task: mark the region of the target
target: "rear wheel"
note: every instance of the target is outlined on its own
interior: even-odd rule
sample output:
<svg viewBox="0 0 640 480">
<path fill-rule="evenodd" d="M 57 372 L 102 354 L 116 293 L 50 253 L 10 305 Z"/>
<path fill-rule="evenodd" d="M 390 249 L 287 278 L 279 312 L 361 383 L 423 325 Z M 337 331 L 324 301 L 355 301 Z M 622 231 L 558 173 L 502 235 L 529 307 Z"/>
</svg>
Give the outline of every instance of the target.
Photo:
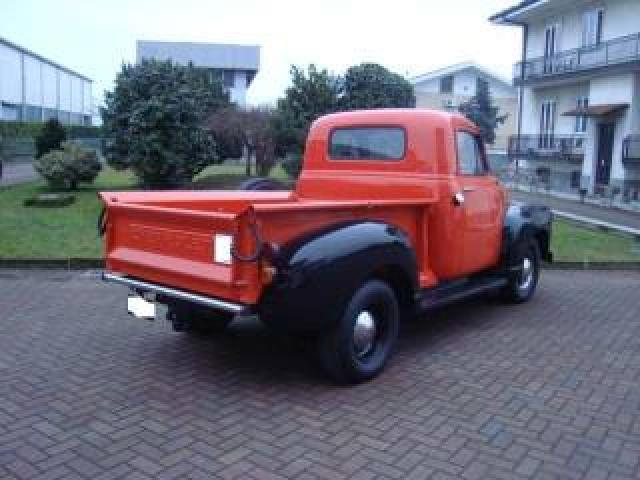
<svg viewBox="0 0 640 480">
<path fill-rule="evenodd" d="M 508 283 L 503 292 L 506 299 L 513 303 L 522 303 L 529 300 L 534 294 L 537 286 L 540 270 L 540 254 L 536 242 L 531 239 L 526 239 L 516 246 L 510 261 L 511 272 L 509 272 Z"/>
<path fill-rule="evenodd" d="M 323 368 L 337 383 L 349 384 L 358 383 L 373 378 L 382 371 L 394 348 L 398 334 L 399 318 L 399 309 L 396 297 L 390 286 L 380 280 L 370 280 L 360 287 L 351 298 L 341 319 L 328 331 L 320 336 L 318 340 L 319 357 Z"/>
<path fill-rule="evenodd" d="M 221 312 L 214 311 L 208 308 L 201 306 L 182 303 L 175 303 L 168 306 L 167 319 L 171 322 L 173 330 L 177 332 L 183 332 L 199 334 L 209 334 L 220 333 L 224 331 L 233 319 L 232 315 Z"/>
</svg>

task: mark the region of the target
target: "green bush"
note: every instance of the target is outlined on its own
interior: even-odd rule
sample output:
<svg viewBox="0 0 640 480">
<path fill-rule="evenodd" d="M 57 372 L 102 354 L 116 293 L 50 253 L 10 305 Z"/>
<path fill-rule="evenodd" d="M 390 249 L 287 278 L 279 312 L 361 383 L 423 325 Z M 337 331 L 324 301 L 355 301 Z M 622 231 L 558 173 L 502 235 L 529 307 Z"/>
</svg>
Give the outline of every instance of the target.
<svg viewBox="0 0 640 480">
<path fill-rule="evenodd" d="M 45 123 L 40 132 L 35 138 L 36 152 L 36 158 L 39 158 L 45 154 L 53 150 L 60 149 L 63 142 L 66 141 L 67 137 L 66 131 L 59 121 L 55 119 L 50 119 Z"/>
<path fill-rule="evenodd" d="M 137 65 L 124 65 L 116 77 L 114 91 L 105 93 L 105 107 L 101 110 L 105 140 L 104 151 L 109 165 L 119 170 L 130 169 L 147 186 L 164 186 L 188 183 L 197 174 L 209 165 L 219 162 L 216 152 L 215 141 L 206 124 L 211 114 L 222 107 L 229 105 L 228 96 L 219 80 L 208 76 L 191 65 L 183 66 L 167 61 L 144 60 Z"/>
<path fill-rule="evenodd" d="M 36 138 L 41 132 L 45 123 L 39 122 L 4 121 L 0 120 L 0 137 L 4 137 L 4 140 L 27 137 Z M 97 126 L 73 125 L 63 125 L 64 130 L 66 131 L 67 137 L 72 139 L 83 138 L 102 138 L 102 128 Z"/>
<path fill-rule="evenodd" d="M 27 137 L 34 137 L 38 135 L 42 128 L 42 122 L 28 122 L 6 121 L 0 121 L 0 136 L 6 140 L 9 139 Z"/>
<path fill-rule="evenodd" d="M 36 170 L 47 182 L 53 189 L 69 189 L 73 190 L 77 189 L 79 183 L 92 183 L 102 169 L 102 165 L 98 158 L 97 154 L 94 150 L 86 149 L 72 142 L 63 142 L 61 150 L 53 150 L 34 160 L 34 166 Z"/>
</svg>

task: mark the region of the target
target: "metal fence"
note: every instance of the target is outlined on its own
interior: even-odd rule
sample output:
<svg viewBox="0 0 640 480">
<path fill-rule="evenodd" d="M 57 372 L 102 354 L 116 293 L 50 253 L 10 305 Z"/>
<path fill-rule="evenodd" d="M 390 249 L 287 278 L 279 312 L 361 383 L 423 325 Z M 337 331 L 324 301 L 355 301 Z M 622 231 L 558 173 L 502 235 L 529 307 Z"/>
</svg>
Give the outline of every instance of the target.
<svg viewBox="0 0 640 480">
<path fill-rule="evenodd" d="M 591 46 L 564 51 L 551 57 L 540 57 L 524 62 L 524 81 L 534 80 L 538 78 L 567 73 L 575 72 L 622 63 L 640 60 L 640 32 L 632 35 L 617 38 Z M 513 77 L 516 84 L 522 82 L 522 62 L 514 65 Z"/>
</svg>

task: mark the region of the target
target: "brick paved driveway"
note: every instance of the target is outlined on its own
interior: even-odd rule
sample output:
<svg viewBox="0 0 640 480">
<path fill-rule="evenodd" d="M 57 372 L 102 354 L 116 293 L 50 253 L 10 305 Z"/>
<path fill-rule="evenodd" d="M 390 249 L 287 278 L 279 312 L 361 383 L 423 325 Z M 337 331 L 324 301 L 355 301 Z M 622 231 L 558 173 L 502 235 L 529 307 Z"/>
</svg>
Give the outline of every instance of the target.
<svg viewBox="0 0 640 480">
<path fill-rule="evenodd" d="M 640 472 L 640 274 L 546 271 L 537 298 L 521 307 L 502 306 L 493 300 L 481 300 L 444 310 L 426 322 L 405 329 L 398 354 L 386 372 L 376 381 L 353 388 L 337 388 L 326 382 L 307 353 L 297 343 L 274 338 L 256 325 L 236 325 L 224 339 L 195 338 L 171 332 L 167 324 L 139 322 L 124 315 L 125 289 L 103 284 L 87 273 L 0 273 L 0 478 L 92 478 L 348 478 L 538 478 L 596 479 L 639 478 Z"/>
</svg>

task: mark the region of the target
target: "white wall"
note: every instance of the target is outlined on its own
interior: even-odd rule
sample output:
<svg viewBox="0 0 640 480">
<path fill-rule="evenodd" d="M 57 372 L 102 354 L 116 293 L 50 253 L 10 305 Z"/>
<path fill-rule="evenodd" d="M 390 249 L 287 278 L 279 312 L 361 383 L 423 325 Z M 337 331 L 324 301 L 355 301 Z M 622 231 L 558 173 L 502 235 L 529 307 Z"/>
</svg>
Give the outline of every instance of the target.
<svg viewBox="0 0 640 480">
<path fill-rule="evenodd" d="M 68 73 L 29 54 L 0 43 L 0 102 L 18 105 L 17 109 L 3 108 L 0 112 L 0 119 L 18 119 L 17 115 L 22 109 L 23 100 L 26 105 L 51 109 L 59 109 L 63 111 L 88 115 L 92 114 L 91 82 L 83 79 L 76 75 Z"/>
<path fill-rule="evenodd" d="M 577 105 L 577 98 L 583 96 L 589 96 L 589 83 L 583 83 L 574 85 L 544 88 L 534 90 L 529 88 L 525 89 L 523 108 L 522 125 L 522 134 L 539 134 L 540 127 L 541 105 L 543 101 L 556 101 L 556 111 L 555 134 L 575 134 L 575 117 L 561 115 L 566 112 L 575 109 Z"/>
<path fill-rule="evenodd" d="M 92 104 L 92 85 L 90 81 L 83 80 L 82 84 L 83 98 L 83 108 L 82 112 L 86 115 L 91 115 L 93 107 Z"/>
<path fill-rule="evenodd" d="M 603 41 L 640 32 L 640 0 L 601 0 L 595 1 L 576 2 L 577 5 L 563 12 L 552 14 L 532 22 L 529 27 L 529 33 L 527 55 L 529 59 L 543 56 L 545 43 L 545 30 L 546 26 L 554 23 L 559 25 L 558 46 L 559 52 L 582 47 L 583 16 L 586 11 L 597 7 L 604 7 Z"/>
<path fill-rule="evenodd" d="M 59 85 L 59 108 L 61 111 L 68 112 L 71 110 L 71 77 L 67 72 L 58 71 Z"/>
<path fill-rule="evenodd" d="M 31 57 L 24 56 L 25 96 L 24 94 L 25 103 L 36 106 L 40 106 L 42 103 L 42 89 L 41 66 L 41 62 Z"/>
<path fill-rule="evenodd" d="M 83 112 L 83 96 L 82 87 L 83 81 L 78 77 L 71 77 L 71 111 L 75 113 L 79 113 Z"/>
<path fill-rule="evenodd" d="M 234 71 L 234 87 L 229 88 L 230 96 L 230 100 L 235 103 L 239 106 L 246 106 L 247 82 L 247 75 L 245 71 Z"/>
<path fill-rule="evenodd" d="M 19 52 L 0 44 L 0 101 L 17 104 L 22 103 L 22 88 L 21 65 L 21 56 Z"/>
<path fill-rule="evenodd" d="M 58 94 L 57 93 L 58 89 L 57 84 L 57 71 L 52 65 L 42 63 L 43 103 L 43 108 L 57 109 Z"/>
</svg>

